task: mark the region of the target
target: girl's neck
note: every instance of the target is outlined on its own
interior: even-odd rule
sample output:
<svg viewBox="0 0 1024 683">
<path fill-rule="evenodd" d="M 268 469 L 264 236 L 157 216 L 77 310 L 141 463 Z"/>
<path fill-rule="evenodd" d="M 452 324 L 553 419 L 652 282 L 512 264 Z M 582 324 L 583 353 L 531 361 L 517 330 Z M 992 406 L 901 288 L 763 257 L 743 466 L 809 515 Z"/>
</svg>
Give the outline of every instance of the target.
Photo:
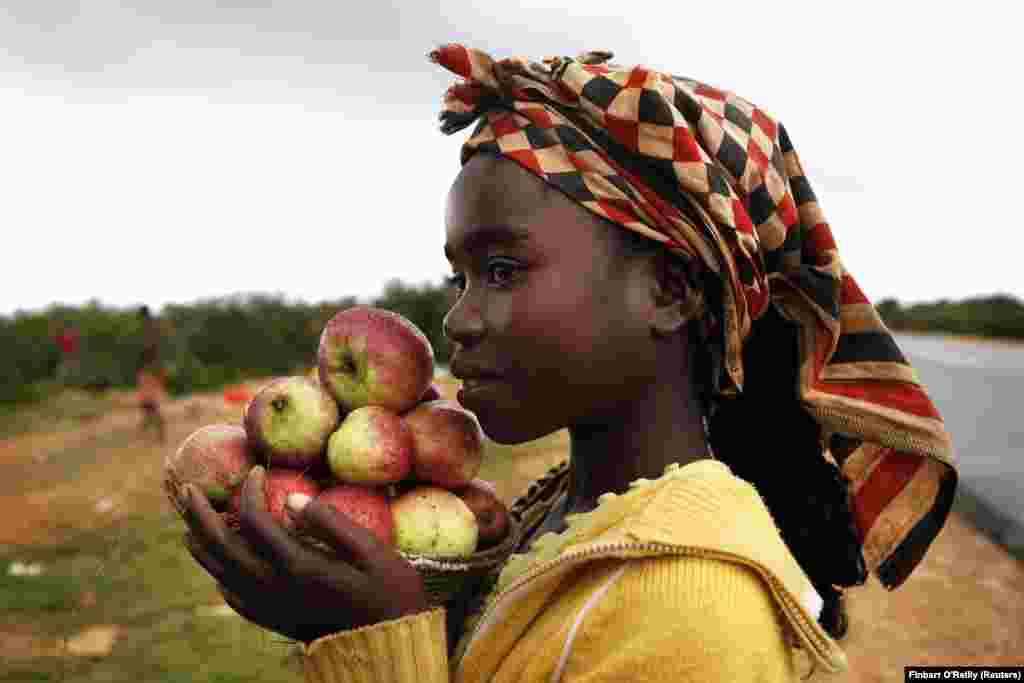
<svg viewBox="0 0 1024 683">
<path fill-rule="evenodd" d="M 649 394 L 631 402 L 625 412 L 599 424 L 570 426 L 570 480 L 563 514 L 586 512 L 596 507 L 598 497 L 607 492 L 624 493 L 631 482 L 640 478 L 655 479 L 663 475 L 666 466 L 673 463 L 684 464 L 711 457 L 704 424 L 702 407 L 686 374 L 681 374 L 679 382 L 653 382 Z"/>
</svg>

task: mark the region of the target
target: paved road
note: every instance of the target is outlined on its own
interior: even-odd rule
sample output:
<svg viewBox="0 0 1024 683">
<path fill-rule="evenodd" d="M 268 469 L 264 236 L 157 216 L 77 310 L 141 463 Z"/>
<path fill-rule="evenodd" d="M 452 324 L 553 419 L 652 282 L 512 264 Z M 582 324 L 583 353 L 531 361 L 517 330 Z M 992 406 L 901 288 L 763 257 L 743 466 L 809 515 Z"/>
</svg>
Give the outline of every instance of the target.
<svg viewBox="0 0 1024 683">
<path fill-rule="evenodd" d="M 918 371 L 952 436 L 960 464 L 962 496 L 957 505 L 1017 556 L 1024 558 L 1024 347 L 955 340 L 938 336 L 896 335 L 898 343 Z"/>
</svg>

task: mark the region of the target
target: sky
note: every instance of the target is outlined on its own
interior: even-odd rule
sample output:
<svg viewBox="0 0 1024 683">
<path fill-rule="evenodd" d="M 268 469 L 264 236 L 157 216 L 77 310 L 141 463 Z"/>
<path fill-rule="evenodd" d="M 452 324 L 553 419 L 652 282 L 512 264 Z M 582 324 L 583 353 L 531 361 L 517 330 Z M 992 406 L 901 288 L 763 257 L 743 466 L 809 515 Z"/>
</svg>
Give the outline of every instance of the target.
<svg viewBox="0 0 1024 683">
<path fill-rule="evenodd" d="M 445 195 L 459 168 L 458 149 L 468 130 L 447 138 L 436 129 L 441 94 L 456 78 L 424 57 L 434 46 L 454 41 L 504 56 L 574 55 L 589 49 L 610 49 L 617 63 L 650 65 L 731 90 L 758 105 L 786 125 L 835 236 L 844 262 L 870 298 L 910 302 L 1001 293 L 1024 297 L 1022 219 L 1003 199 L 1016 197 L 1024 143 L 1014 117 L 1022 108 L 1019 68 L 1024 59 L 1011 2 L 930 3 L 926 14 L 914 3 L 731 2 L 727 3 L 583 2 L 555 5 L 535 0 L 499 3 L 444 1 L 348 3 L 306 0 L 0 0 L 0 232 L 5 258 L 0 273 L 0 314 L 92 300 L 119 307 L 187 302 L 241 292 L 262 292 L 310 302 L 375 296 L 394 277 L 410 283 L 437 282 L 450 271 L 443 255 Z"/>
</svg>

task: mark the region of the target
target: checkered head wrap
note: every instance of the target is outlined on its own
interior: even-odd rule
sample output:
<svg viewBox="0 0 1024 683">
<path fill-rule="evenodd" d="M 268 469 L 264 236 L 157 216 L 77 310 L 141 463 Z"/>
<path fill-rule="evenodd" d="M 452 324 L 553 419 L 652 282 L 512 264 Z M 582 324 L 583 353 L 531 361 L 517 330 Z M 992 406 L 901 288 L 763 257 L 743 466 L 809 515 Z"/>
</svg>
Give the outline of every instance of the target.
<svg viewBox="0 0 1024 683">
<path fill-rule="evenodd" d="M 771 305 L 799 327 L 799 398 L 821 427 L 831 453 L 850 482 L 851 505 L 866 564 L 888 588 L 902 584 L 942 526 L 952 503 L 957 479 L 950 437 L 918 378 L 876 312 L 840 260 L 832 234 L 783 125 L 738 95 L 693 80 L 642 66 L 622 67 L 609 63 L 611 52 L 589 52 L 575 59 L 556 57 L 537 63 L 520 57 L 497 61 L 482 52 L 451 43 L 431 52 L 430 59 L 463 78 L 446 92 L 440 117 L 444 134 L 450 134 L 478 122 L 461 153 L 462 164 L 478 151 L 510 158 L 598 216 L 659 242 L 702 270 L 705 281 L 718 282 L 718 302 L 707 318 L 721 358 L 715 365 L 715 391 L 726 396 L 743 390 L 743 345 L 754 323 Z"/>
</svg>

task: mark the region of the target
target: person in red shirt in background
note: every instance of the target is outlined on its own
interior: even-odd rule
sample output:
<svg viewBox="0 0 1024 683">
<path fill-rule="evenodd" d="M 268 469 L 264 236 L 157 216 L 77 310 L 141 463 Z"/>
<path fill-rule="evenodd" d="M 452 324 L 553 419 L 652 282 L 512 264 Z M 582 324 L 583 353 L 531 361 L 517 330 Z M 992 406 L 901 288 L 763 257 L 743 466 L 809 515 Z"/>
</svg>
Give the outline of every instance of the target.
<svg viewBox="0 0 1024 683">
<path fill-rule="evenodd" d="M 142 306 L 138 312 L 143 326 L 143 346 L 136 375 L 137 393 L 142 415 L 140 431 L 145 434 L 151 427 L 155 427 L 159 443 L 166 443 L 165 421 L 161 409 L 161 404 L 166 399 L 165 382 L 165 374 L 160 357 L 160 349 L 161 333 L 159 320 L 152 316 L 148 306 Z"/>
<path fill-rule="evenodd" d="M 76 327 L 60 322 L 54 335 L 54 340 L 61 353 L 55 376 L 58 382 L 65 385 L 72 383 L 73 379 L 77 376 L 81 361 L 79 352 L 80 346 L 80 333 Z"/>
<path fill-rule="evenodd" d="M 66 327 L 62 326 L 56 337 L 57 344 L 65 355 L 71 356 L 76 354 L 79 346 L 79 334 L 76 328 L 72 327 Z"/>
</svg>

